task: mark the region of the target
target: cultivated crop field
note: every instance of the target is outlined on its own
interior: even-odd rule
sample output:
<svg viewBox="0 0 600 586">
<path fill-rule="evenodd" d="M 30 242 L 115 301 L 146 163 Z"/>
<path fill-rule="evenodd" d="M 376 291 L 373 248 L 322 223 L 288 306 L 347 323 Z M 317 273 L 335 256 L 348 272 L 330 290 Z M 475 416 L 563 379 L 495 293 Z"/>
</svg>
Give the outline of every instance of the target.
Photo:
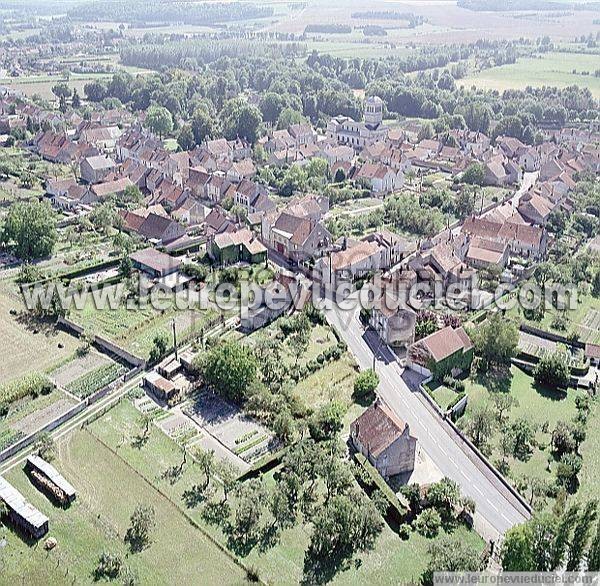
<svg viewBox="0 0 600 586">
<path fill-rule="evenodd" d="M 503 91 L 507 89 L 524 89 L 528 86 L 538 87 L 547 86 L 566 87 L 572 85 L 589 88 L 592 93 L 596 98 L 600 97 L 600 77 L 595 77 L 594 73 L 600 66 L 600 55 L 594 55 L 579 53 L 571 53 L 553 52 L 544 54 L 537 57 L 521 58 L 514 64 L 504 65 L 484 70 L 470 77 L 460 80 L 459 85 L 464 85 L 467 89 L 473 85 L 479 88 Z"/>
</svg>

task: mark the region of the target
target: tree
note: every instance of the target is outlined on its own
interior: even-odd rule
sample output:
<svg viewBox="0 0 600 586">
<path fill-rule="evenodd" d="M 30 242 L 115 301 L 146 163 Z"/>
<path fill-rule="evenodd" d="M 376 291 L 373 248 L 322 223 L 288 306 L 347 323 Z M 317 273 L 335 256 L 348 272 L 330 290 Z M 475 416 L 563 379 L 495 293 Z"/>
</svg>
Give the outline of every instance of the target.
<svg viewBox="0 0 600 586">
<path fill-rule="evenodd" d="M 248 390 L 257 379 L 258 362 L 251 349 L 246 346 L 234 341 L 228 341 L 215 346 L 205 354 L 196 359 L 195 366 L 207 385 L 217 392 L 230 399 L 241 400 L 246 396 Z"/>
<path fill-rule="evenodd" d="M 273 125 L 278 121 L 282 111 L 286 106 L 287 102 L 285 96 L 274 92 L 266 92 L 261 98 L 259 106 L 264 121 Z"/>
<path fill-rule="evenodd" d="M 379 384 L 379 377 L 375 371 L 370 368 L 359 373 L 354 383 L 354 394 L 355 398 L 360 399 L 371 396 L 375 391 Z"/>
<path fill-rule="evenodd" d="M 460 190 L 456 197 L 456 210 L 458 214 L 461 219 L 467 218 L 473 214 L 475 210 L 475 200 L 476 194 L 473 189 L 464 188 Z"/>
<path fill-rule="evenodd" d="M 161 138 L 166 135 L 173 131 L 173 119 L 171 113 L 165 107 L 156 105 L 148 108 L 146 115 L 145 125 L 153 132 Z"/>
<path fill-rule="evenodd" d="M 302 113 L 292 108 L 288 107 L 282 110 L 279 116 L 277 123 L 277 129 L 288 129 L 291 125 L 305 123 L 306 119 L 302 114 Z"/>
<path fill-rule="evenodd" d="M 73 89 L 72 102 L 72 108 L 77 109 L 81 107 L 81 100 L 78 92 L 76 88 Z"/>
<path fill-rule="evenodd" d="M 56 84 L 52 88 L 52 92 L 57 98 L 61 98 L 65 99 L 71 96 L 72 92 L 66 83 L 61 82 Z"/>
<path fill-rule="evenodd" d="M 57 240 L 56 217 L 48 202 L 30 201 L 32 202 L 18 202 L 11 205 L 2 232 L 2 240 L 6 243 L 14 245 L 14 254 L 19 258 L 25 260 L 31 260 L 50 255 Z"/>
<path fill-rule="evenodd" d="M 567 558 L 566 568 L 567 572 L 575 572 L 579 570 L 590 539 L 593 526 L 597 516 L 597 501 L 589 501 L 579 516 L 574 528 L 573 537 L 571 541 Z"/>
<path fill-rule="evenodd" d="M 166 354 L 169 343 L 169 339 L 166 333 L 160 331 L 155 337 L 153 341 L 153 345 L 151 349 L 149 357 L 149 361 L 152 363 L 156 362 L 162 358 Z"/>
<path fill-rule="evenodd" d="M 123 567 L 123 560 L 119 555 L 108 552 L 102 552 L 98 559 L 96 567 L 94 571 L 94 579 L 97 580 L 105 579 L 110 580 L 115 580 L 119 575 Z"/>
<path fill-rule="evenodd" d="M 574 452 L 577 448 L 577 443 L 575 439 L 571 425 L 563 421 L 558 421 L 552 433 L 552 438 L 551 440 L 553 452 L 559 457 L 566 453 Z"/>
<path fill-rule="evenodd" d="M 512 358 L 516 355 L 519 341 L 519 333 L 518 328 L 514 322 L 505 318 L 499 313 L 494 313 L 486 320 L 482 326 L 473 331 L 473 341 L 476 353 L 486 365 L 502 365 L 509 366 Z"/>
<path fill-rule="evenodd" d="M 156 516 L 154 508 L 150 505 L 139 504 L 135 509 L 130 519 L 130 526 L 126 532 L 125 541 L 129 543 L 132 551 L 137 552 L 141 551 L 150 544 L 151 533 L 156 524 Z"/>
<path fill-rule="evenodd" d="M 196 144 L 193 130 L 191 125 L 186 124 L 181 127 L 177 140 L 179 146 L 182 150 L 187 151 L 192 150 Z"/>
<path fill-rule="evenodd" d="M 337 401 L 333 401 L 323 406 L 311 417 L 309 424 L 309 429 L 311 437 L 318 441 L 333 439 L 342 428 L 344 414 L 346 410 L 343 404 Z"/>
<path fill-rule="evenodd" d="M 450 535 L 446 535 L 430 543 L 428 548 L 429 558 L 427 569 L 423 576 L 423 584 L 428 585 L 433 584 L 433 576 L 434 572 L 441 572 L 480 571 L 483 567 L 483 563 L 481 554 L 478 548 L 458 536 Z"/>
<path fill-rule="evenodd" d="M 192 133 L 196 144 L 200 144 L 208 138 L 216 136 L 219 130 L 216 116 L 211 112 L 207 106 L 201 104 L 194 112 L 191 122 Z"/>
<path fill-rule="evenodd" d="M 579 455 L 572 453 L 562 455 L 556 470 L 557 481 L 559 485 L 564 487 L 571 492 L 575 492 L 578 482 L 577 478 L 582 466 L 582 459 Z"/>
<path fill-rule="evenodd" d="M 497 420 L 500 424 L 504 423 L 506 414 L 508 412 L 512 409 L 513 406 L 518 406 L 518 402 L 512 394 L 500 392 L 497 392 L 492 395 L 492 402 L 496 411 Z"/>
<path fill-rule="evenodd" d="M 436 509 L 445 521 L 449 521 L 454 515 L 454 511 L 461 505 L 462 501 L 459 485 L 456 482 L 448 478 L 443 478 L 442 480 L 429 486 L 427 492 L 427 499 L 430 505 Z"/>
<path fill-rule="evenodd" d="M 520 460 L 525 460 L 530 456 L 532 449 L 531 445 L 535 438 L 535 429 L 529 421 L 523 418 L 518 418 L 511 426 L 509 432 L 513 440 L 513 455 Z"/>
<path fill-rule="evenodd" d="M 255 536 L 259 526 L 262 510 L 262 503 L 264 502 L 266 495 L 264 487 L 260 479 L 254 478 L 239 485 L 236 492 L 237 497 L 232 525 L 232 533 L 239 541 L 245 544 L 252 540 Z"/>
<path fill-rule="evenodd" d="M 201 487 L 201 492 L 204 493 L 209 485 L 211 477 L 215 469 L 215 455 L 213 450 L 198 450 L 194 452 L 194 457 L 197 463 L 202 470 L 204 475 L 204 483 Z"/>
<path fill-rule="evenodd" d="M 563 515 L 558 524 L 550 552 L 549 566 L 549 570 L 555 571 L 561 567 L 566 554 L 574 527 L 577 521 L 579 509 L 579 504 L 575 504 L 568 509 Z"/>
<path fill-rule="evenodd" d="M 430 538 L 437 536 L 441 527 L 441 518 L 440 514 L 436 509 L 428 508 L 421 512 L 415 521 L 415 527 L 416 531 L 425 537 Z"/>
<path fill-rule="evenodd" d="M 55 458 L 56 452 L 56 447 L 55 442 L 48 432 L 44 432 L 37 439 L 34 446 L 39 456 L 43 459 L 47 461 L 51 461 Z"/>
<path fill-rule="evenodd" d="M 89 83 L 85 84 L 84 89 L 84 93 L 90 102 L 100 102 L 106 97 L 107 93 L 107 89 L 104 83 L 98 81 L 94 81 Z"/>
<path fill-rule="evenodd" d="M 552 353 L 548 353 L 543 356 L 538 363 L 534 371 L 534 378 L 537 383 L 544 386 L 564 388 L 569 386 L 570 382 L 570 368 L 569 359 L 566 351 L 558 349 Z"/>
<path fill-rule="evenodd" d="M 502 548 L 501 556 L 502 560 L 502 569 L 507 572 L 514 572 L 518 571 L 527 572 L 531 572 L 536 570 L 533 554 L 533 532 L 528 522 L 511 528 L 506 532 Z"/>
<path fill-rule="evenodd" d="M 227 101 L 220 114 L 220 118 L 222 122 L 224 136 L 229 140 L 240 138 L 247 140 L 249 143 L 254 144 L 258 138 L 258 131 L 262 121 L 262 116 L 260 110 L 254 106 L 249 105 L 247 102 L 240 98 L 235 98 Z"/>
<path fill-rule="evenodd" d="M 485 169 L 481 163 L 472 163 L 464 172 L 462 178 L 463 182 L 471 185 L 475 185 L 482 186 L 485 180 Z"/>
<path fill-rule="evenodd" d="M 485 405 L 474 408 L 472 413 L 466 424 L 466 431 L 476 446 L 481 449 L 485 446 L 492 435 L 495 427 L 495 420 L 494 415 L 487 405 Z"/>
<path fill-rule="evenodd" d="M 587 558 L 587 567 L 588 571 L 592 572 L 596 572 L 600 571 L 600 522 L 598 522 L 596 532 L 594 537 L 591 542 Z"/>
</svg>

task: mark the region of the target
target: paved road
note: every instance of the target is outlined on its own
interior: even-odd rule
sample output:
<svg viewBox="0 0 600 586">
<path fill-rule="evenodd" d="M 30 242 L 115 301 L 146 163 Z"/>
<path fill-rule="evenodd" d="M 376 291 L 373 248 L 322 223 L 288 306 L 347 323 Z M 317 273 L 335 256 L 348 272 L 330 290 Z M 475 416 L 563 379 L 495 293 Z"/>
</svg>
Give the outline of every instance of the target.
<svg viewBox="0 0 600 586">
<path fill-rule="evenodd" d="M 482 464 L 476 465 L 460 444 L 460 439 L 423 402 L 417 395 L 418 391 L 412 391 L 403 377 L 404 370 L 393 358 L 390 351 L 378 341 L 378 336 L 373 332 L 364 332 L 357 318 L 356 311 L 343 311 L 339 309 L 326 310 L 327 320 L 340 332 L 361 368 L 372 368 L 373 356 L 377 357 L 376 370 L 380 378 L 379 395 L 399 417 L 409 423 L 413 435 L 417 437 L 420 447 L 435 463 L 443 474 L 459 483 L 464 494 L 474 499 L 477 512 L 493 530 L 488 533 L 488 537 L 495 538 L 514 525 L 521 523 L 527 519 L 528 513 L 516 497 L 512 496 L 489 471 L 481 468 Z"/>
</svg>

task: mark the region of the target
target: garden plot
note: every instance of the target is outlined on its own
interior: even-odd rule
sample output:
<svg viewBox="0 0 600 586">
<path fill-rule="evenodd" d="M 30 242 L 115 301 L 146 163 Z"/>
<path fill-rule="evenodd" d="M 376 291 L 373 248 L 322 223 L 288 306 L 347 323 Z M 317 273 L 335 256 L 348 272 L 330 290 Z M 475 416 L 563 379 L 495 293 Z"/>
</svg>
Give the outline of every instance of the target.
<svg viewBox="0 0 600 586">
<path fill-rule="evenodd" d="M 174 413 L 157 421 L 157 425 L 163 432 L 180 445 L 186 446 L 191 443 L 193 443 L 199 439 L 200 433 L 196 425 L 187 417 L 181 413 Z"/>
<path fill-rule="evenodd" d="M 579 327 L 580 340 L 585 343 L 595 343 L 598 338 L 600 330 L 600 311 L 595 309 L 589 309 L 585 315 L 583 322 Z"/>
<path fill-rule="evenodd" d="M 203 428 L 229 450 L 247 463 L 252 462 L 275 448 L 275 440 L 270 431 L 252 419 L 244 415 L 238 408 L 219 397 L 209 392 L 203 392 L 191 403 L 184 407 L 184 413 Z"/>
<path fill-rule="evenodd" d="M 547 353 L 555 352 L 557 346 L 556 342 L 549 340 L 530 334 L 523 332 L 519 332 L 519 342 L 518 346 L 519 350 L 527 354 L 538 357 L 541 357 Z"/>
<path fill-rule="evenodd" d="M 50 375 L 51 380 L 58 386 L 63 388 L 67 387 L 82 377 L 95 370 L 113 362 L 109 357 L 92 350 L 83 356 L 76 356 L 70 361 L 51 372 Z"/>
<path fill-rule="evenodd" d="M 75 402 L 63 396 L 63 397 L 48 405 L 40 409 L 34 411 L 17 421 L 11 426 L 13 430 L 20 432 L 26 436 L 36 431 L 48 423 L 61 416 L 68 411 L 74 406 Z"/>
</svg>

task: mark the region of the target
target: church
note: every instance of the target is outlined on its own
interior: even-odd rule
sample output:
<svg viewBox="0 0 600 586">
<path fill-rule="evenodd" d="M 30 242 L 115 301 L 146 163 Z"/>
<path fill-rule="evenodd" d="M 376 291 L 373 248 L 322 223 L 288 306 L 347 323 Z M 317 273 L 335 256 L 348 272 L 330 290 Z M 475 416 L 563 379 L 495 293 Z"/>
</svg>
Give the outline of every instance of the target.
<svg viewBox="0 0 600 586">
<path fill-rule="evenodd" d="M 329 137 L 337 139 L 338 144 L 352 146 L 356 151 L 360 151 L 365 147 L 387 138 L 387 129 L 383 124 L 383 116 L 384 104 L 380 97 L 372 96 L 366 99 L 364 118 L 364 122 L 358 122 L 349 117 L 339 116 L 334 118 L 328 123 L 327 132 Z"/>
</svg>

